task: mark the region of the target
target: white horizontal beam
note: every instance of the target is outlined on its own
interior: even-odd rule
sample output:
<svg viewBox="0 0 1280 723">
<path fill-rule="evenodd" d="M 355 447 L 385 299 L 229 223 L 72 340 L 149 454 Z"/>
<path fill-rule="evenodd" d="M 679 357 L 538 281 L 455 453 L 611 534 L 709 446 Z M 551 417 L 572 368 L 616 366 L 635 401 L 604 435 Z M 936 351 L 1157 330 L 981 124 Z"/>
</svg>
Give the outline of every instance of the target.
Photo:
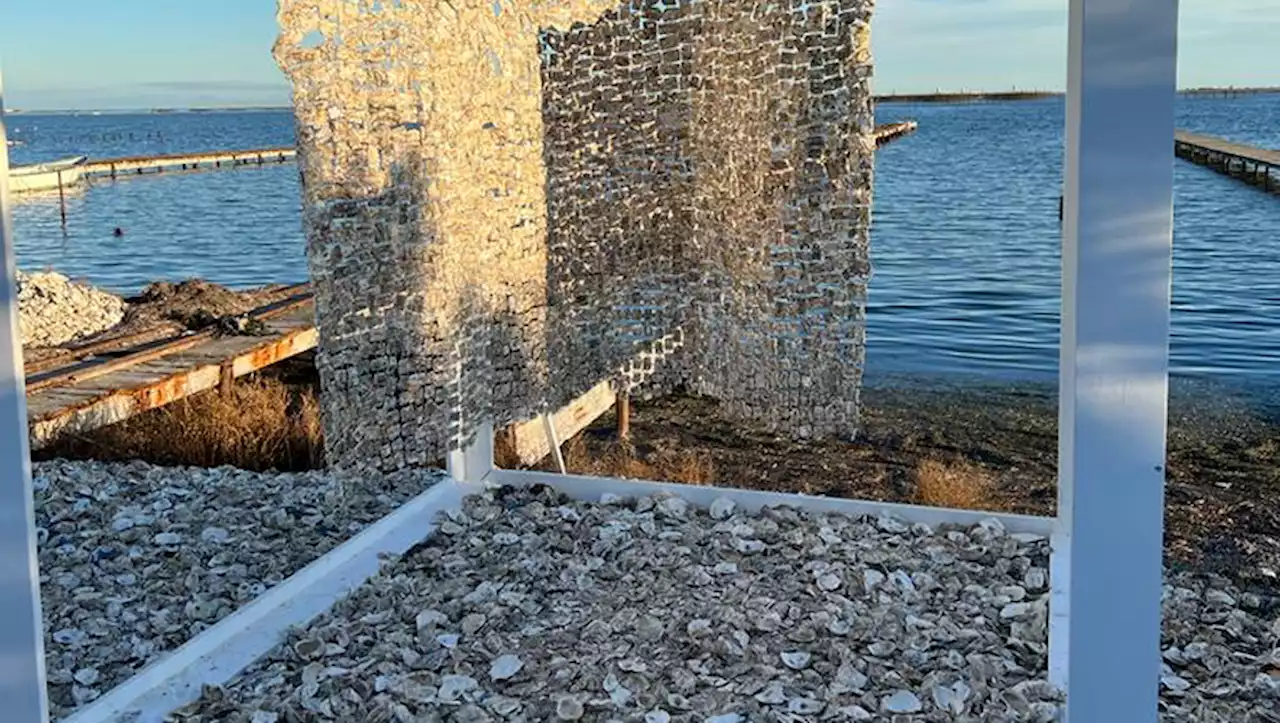
<svg viewBox="0 0 1280 723">
<path fill-rule="evenodd" d="M 719 497 L 729 498 L 742 510 L 755 511 L 767 507 L 786 506 L 818 512 L 842 513 L 848 515 L 890 516 L 910 523 L 921 523 L 932 526 L 943 524 L 974 525 L 986 520 L 995 519 L 1011 532 L 1041 535 L 1047 538 L 1053 533 L 1055 521 L 1051 518 L 849 499 L 687 484 L 569 475 L 542 472 L 494 469 L 485 480 L 489 483 L 516 486 L 547 485 L 575 499 L 597 502 L 605 492 L 626 497 L 646 496 L 661 493 L 674 494 L 699 507 L 706 507 Z"/>
<path fill-rule="evenodd" d="M 198 699 L 204 685 L 222 685 L 283 641 L 289 628 L 305 625 L 377 573 L 383 554 L 400 554 L 431 535 L 442 512 L 458 509 L 464 497 L 480 487 L 445 479 L 254 600 L 170 653 L 156 661 L 90 705 L 65 718 L 63 723 L 162 723 L 169 713 Z"/>
</svg>

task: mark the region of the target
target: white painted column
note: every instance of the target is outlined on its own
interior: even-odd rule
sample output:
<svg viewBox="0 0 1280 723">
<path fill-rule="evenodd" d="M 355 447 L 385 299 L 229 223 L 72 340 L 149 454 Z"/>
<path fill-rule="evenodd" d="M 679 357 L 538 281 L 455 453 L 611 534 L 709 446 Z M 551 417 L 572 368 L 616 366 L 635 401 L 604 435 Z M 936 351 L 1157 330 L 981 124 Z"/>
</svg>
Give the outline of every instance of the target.
<svg viewBox="0 0 1280 723">
<path fill-rule="evenodd" d="M 18 323 L 14 250 L 8 192 L 8 159 L 3 106 L 3 83 L 0 79 L 0 257 L 0 386 L 0 696 L 1 718 L 7 723 L 45 723 L 48 719 L 41 608 L 32 487 L 30 471 L 22 355 Z"/>
<path fill-rule="evenodd" d="M 479 426 L 474 440 L 468 445 L 449 452 L 446 459 L 447 471 L 450 477 L 461 482 L 470 482 L 477 483 L 483 481 L 494 468 L 494 428 L 491 422 L 486 421 Z"/>
<path fill-rule="evenodd" d="M 1167 378 L 1171 276 L 1173 149 L 1177 14 L 1177 0 L 1070 0 L 1070 15 L 1063 252 L 1063 296 L 1060 383 L 1060 529 L 1055 542 L 1068 557 L 1055 567 L 1067 570 L 1069 621 L 1054 643 L 1053 658 L 1066 664 L 1067 723 L 1156 723 L 1159 685 L 1163 494 L 1168 383 Z"/>
</svg>

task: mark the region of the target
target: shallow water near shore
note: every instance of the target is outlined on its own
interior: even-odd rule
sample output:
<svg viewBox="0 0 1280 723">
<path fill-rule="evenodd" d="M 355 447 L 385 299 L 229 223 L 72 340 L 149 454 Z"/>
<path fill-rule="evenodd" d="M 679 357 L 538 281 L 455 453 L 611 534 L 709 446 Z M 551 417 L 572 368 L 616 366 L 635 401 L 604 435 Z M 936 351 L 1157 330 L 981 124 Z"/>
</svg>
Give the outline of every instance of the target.
<svg viewBox="0 0 1280 723">
<path fill-rule="evenodd" d="M 1061 182 L 1062 99 L 966 104 L 882 104 L 878 122 L 917 118 L 921 130 L 882 149 L 878 156 L 868 323 L 868 383 L 877 385 L 906 375 L 960 381 L 990 379 L 1052 383 L 1056 378 L 1060 271 L 1057 203 Z M 134 293 L 149 281 L 197 276 L 238 288 L 303 281 L 307 277 L 296 168 L 292 164 L 230 171 L 162 175 L 96 184 L 68 195 L 68 227 L 62 232 L 56 195 L 21 199 L 14 209 L 19 263 L 25 269 L 51 267 L 121 293 Z M 1199 388 L 1270 393 L 1280 382 L 1280 198 L 1179 160 L 1176 166 L 1172 371 L 1179 377 L 1212 384 Z M 287 111 L 148 115 L 54 116 L 21 115 L 10 119 L 11 135 L 25 144 L 12 150 L 16 164 L 78 153 L 98 157 L 292 145 L 294 124 Z M 1221 98 L 1188 97 L 1180 100 L 1178 126 L 1270 147 L 1280 146 L 1280 94 Z"/>
</svg>

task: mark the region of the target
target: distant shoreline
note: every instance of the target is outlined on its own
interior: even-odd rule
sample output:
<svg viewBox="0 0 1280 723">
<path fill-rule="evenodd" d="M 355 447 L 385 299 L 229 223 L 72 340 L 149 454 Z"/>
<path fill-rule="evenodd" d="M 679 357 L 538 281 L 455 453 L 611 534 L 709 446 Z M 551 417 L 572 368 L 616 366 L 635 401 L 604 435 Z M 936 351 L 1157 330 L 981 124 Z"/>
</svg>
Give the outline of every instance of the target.
<svg viewBox="0 0 1280 723">
<path fill-rule="evenodd" d="M 920 93 L 892 93 L 875 95 L 872 100 L 877 103 L 946 103 L 991 102 L 1047 99 L 1065 96 L 1064 91 L 1029 90 L 1025 91 L 967 91 Z M 6 109 L 6 115 L 125 115 L 190 114 L 236 112 L 292 112 L 292 106 L 229 106 L 225 107 L 127 109 L 100 110 L 88 109 L 62 109 L 46 110 L 24 109 Z M 1244 87 L 1201 87 L 1179 89 L 1179 95 L 1226 97 L 1250 95 L 1280 93 L 1280 86 Z"/>
<path fill-rule="evenodd" d="M 949 103 L 972 102 L 986 102 L 1020 100 L 1035 100 L 1063 96 L 1063 92 L 1051 91 L 1007 91 L 1003 92 L 941 92 L 918 94 L 893 94 L 877 95 L 872 98 L 875 103 Z"/>
<path fill-rule="evenodd" d="M 227 113 L 275 112 L 292 112 L 292 106 L 229 106 L 224 107 L 175 108 L 107 109 L 102 110 L 88 109 L 59 109 L 47 110 L 9 108 L 4 111 L 6 115 L 78 116 L 83 115 L 169 115 Z"/>
<path fill-rule="evenodd" d="M 873 100 L 877 103 L 953 103 L 1037 100 L 1062 97 L 1066 94 L 1061 91 L 1009 91 L 997 92 L 976 91 L 972 92 L 942 92 L 915 94 L 887 94 L 874 96 Z M 1280 86 L 1274 87 L 1208 87 L 1180 89 L 1177 94 L 1187 96 L 1203 96 L 1226 97 L 1263 94 L 1280 93 Z"/>
</svg>

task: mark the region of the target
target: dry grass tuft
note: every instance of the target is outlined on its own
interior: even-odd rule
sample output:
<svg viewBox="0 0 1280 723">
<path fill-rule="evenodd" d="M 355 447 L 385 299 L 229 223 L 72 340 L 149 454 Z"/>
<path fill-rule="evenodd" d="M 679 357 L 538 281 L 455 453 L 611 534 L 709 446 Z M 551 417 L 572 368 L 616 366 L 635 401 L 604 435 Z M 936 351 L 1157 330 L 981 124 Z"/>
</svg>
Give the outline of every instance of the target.
<svg viewBox="0 0 1280 723">
<path fill-rule="evenodd" d="M 292 387 L 271 377 L 239 381 L 226 396 L 216 390 L 196 395 L 91 433 L 70 438 L 40 452 L 40 458 L 60 457 L 112 461 L 140 460 L 161 465 L 185 465 L 205 467 L 228 465 L 255 471 L 298 471 L 323 467 L 323 438 L 318 397 L 312 387 Z"/>
<path fill-rule="evenodd" d="M 995 479 L 987 470 L 966 460 L 947 462 L 934 459 L 927 459 L 920 462 L 916 471 L 916 501 L 923 505 L 961 509 L 996 509 L 996 504 L 993 495 L 995 488 Z"/>
<path fill-rule="evenodd" d="M 631 445 L 613 442 L 600 453 L 594 453 L 581 435 L 567 442 L 563 451 L 566 467 L 571 474 L 632 479 L 664 481 L 691 484 L 711 484 L 715 478 L 714 465 L 709 454 L 690 450 L 683 450 L 653 455 L 647 459 L 639 457 Z"/>
<path fill-rule="evenodd" d="M 516 453 L 515 439 L 510 427 L 496 432 L 494 442 L 494 465 L 500 469 L 513 470 L 522 468 L 522 461 Z"/>
</svg>

